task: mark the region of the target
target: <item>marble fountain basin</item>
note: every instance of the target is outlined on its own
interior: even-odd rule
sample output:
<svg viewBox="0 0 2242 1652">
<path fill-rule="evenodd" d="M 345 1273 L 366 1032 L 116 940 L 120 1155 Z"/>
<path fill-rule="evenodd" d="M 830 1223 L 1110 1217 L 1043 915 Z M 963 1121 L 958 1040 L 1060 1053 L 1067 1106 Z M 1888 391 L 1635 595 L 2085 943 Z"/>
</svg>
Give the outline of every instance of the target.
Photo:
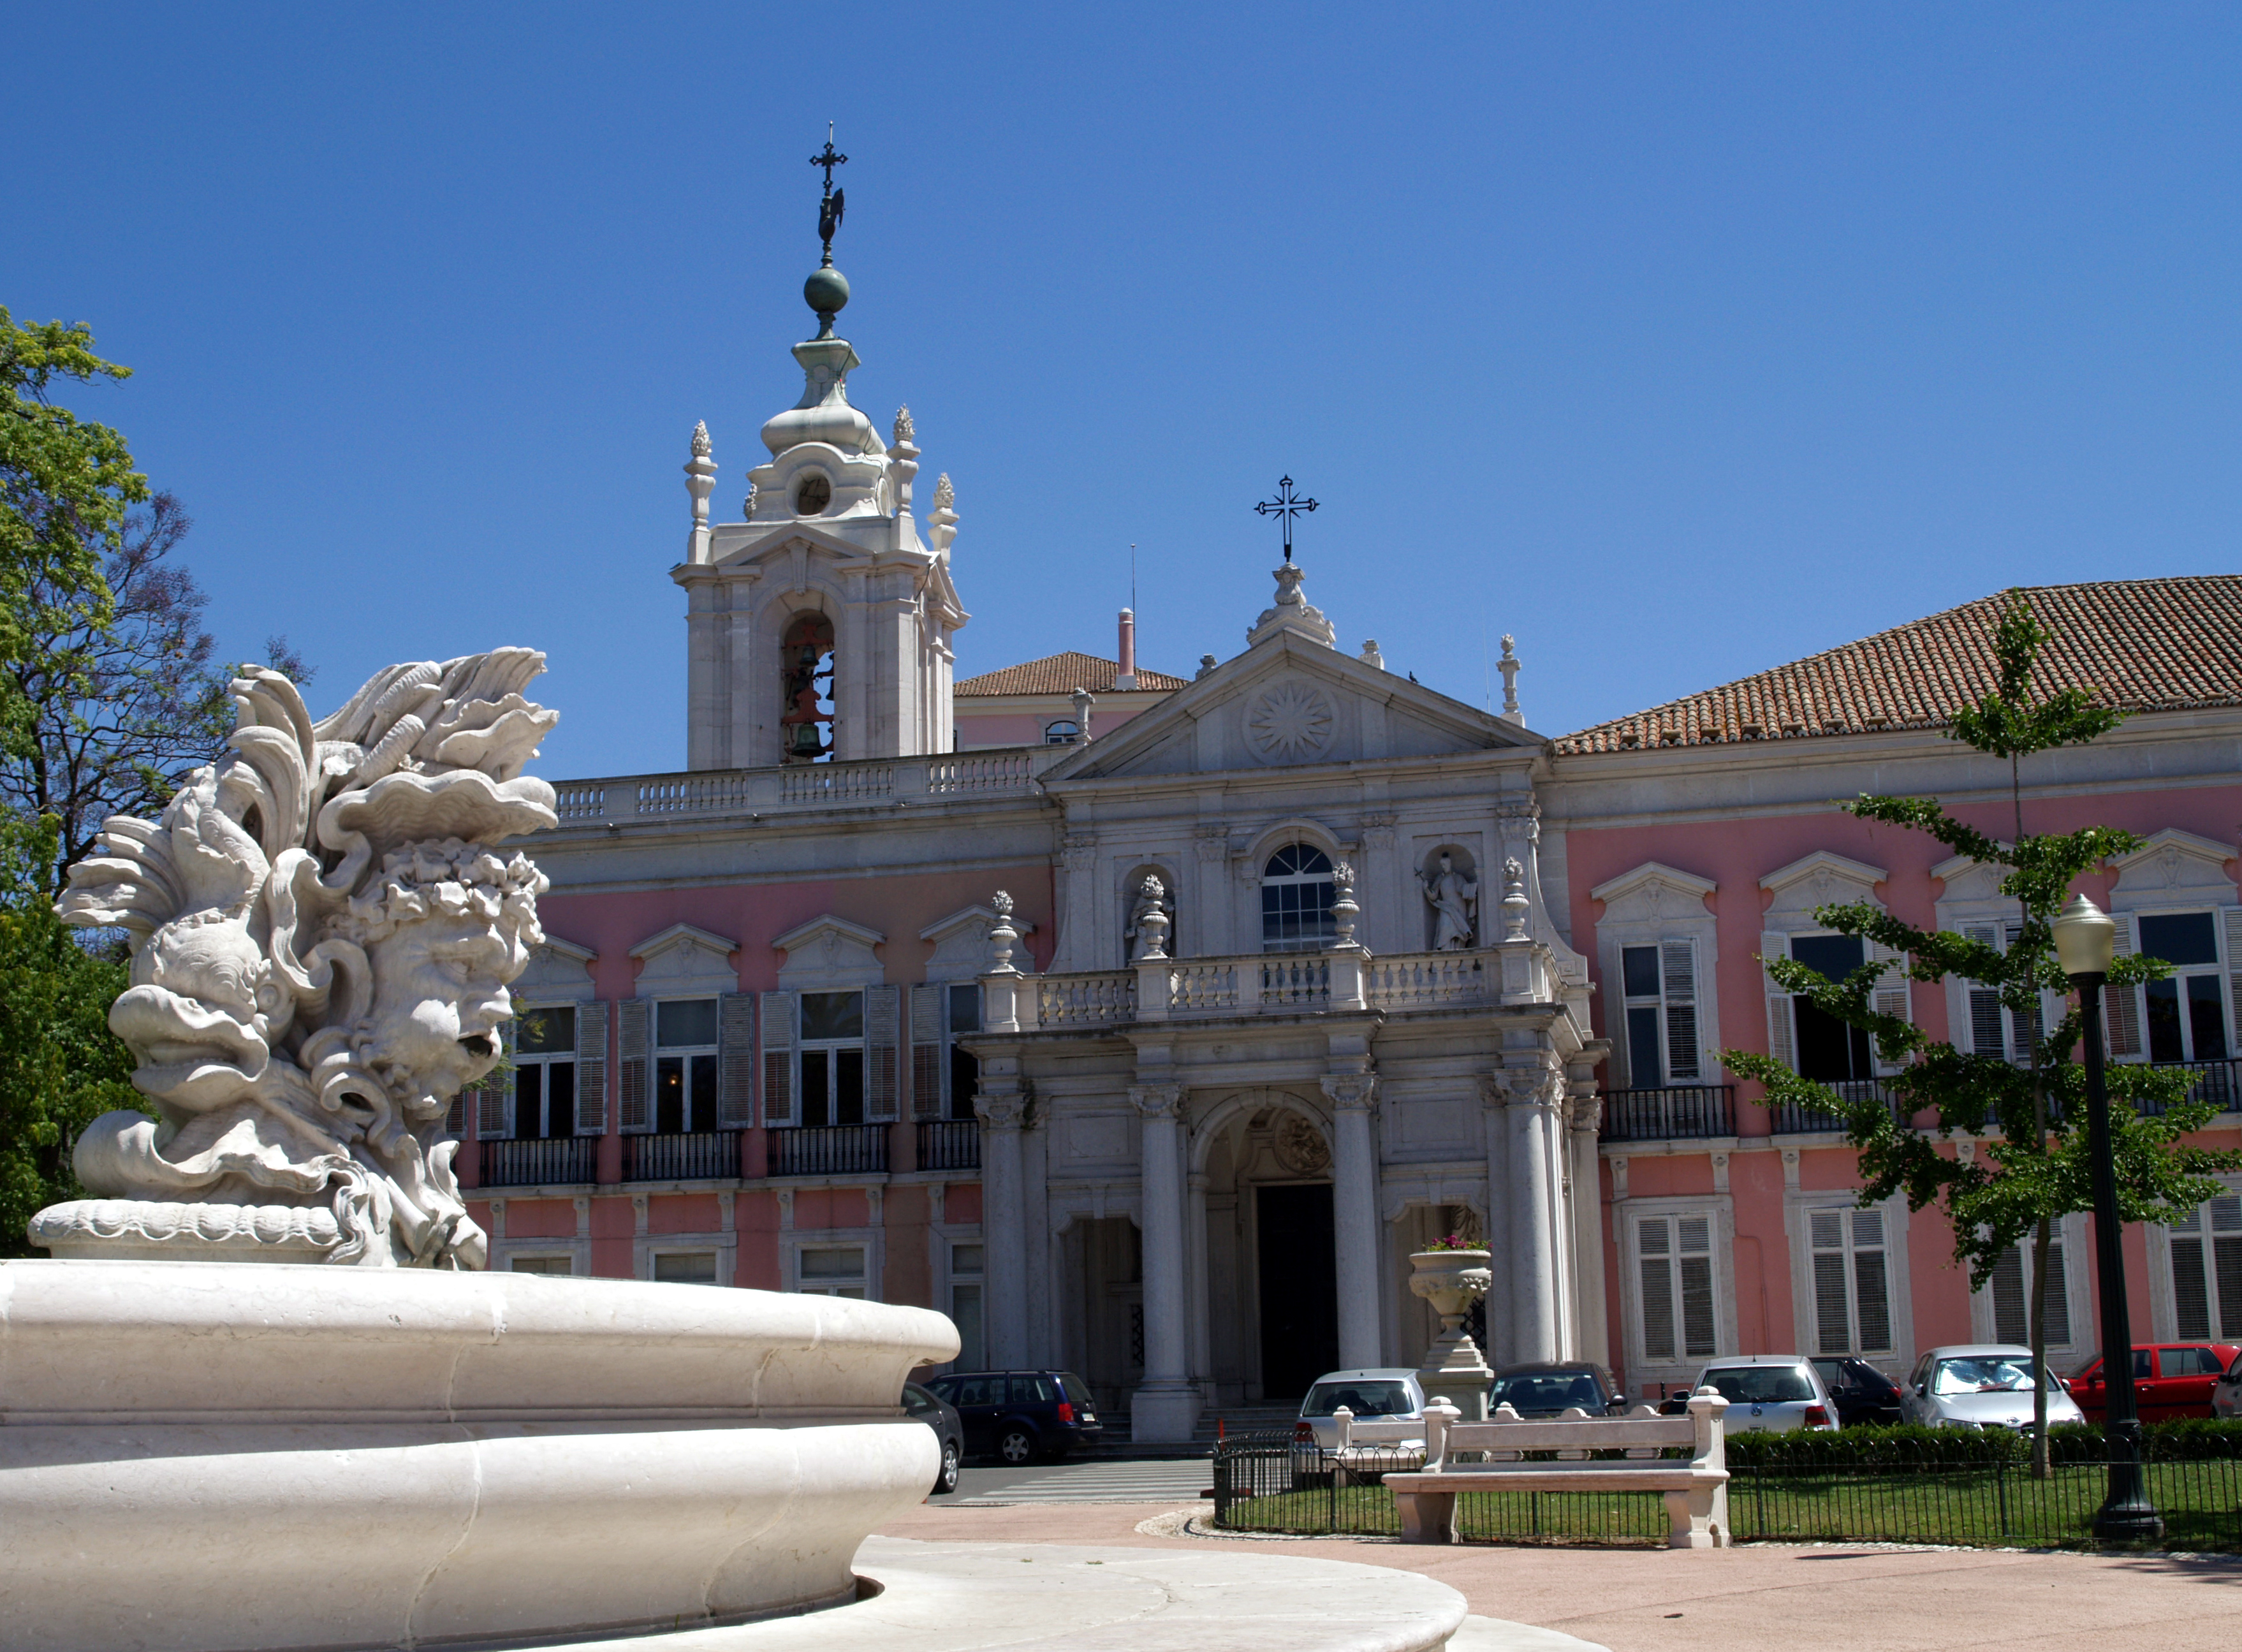
<svg viewBox="0 0 2242 1652">
<path fill-rule="evenodd" d="M 924 1497 L 940 1467 L 934 1434 L 896 1408 L 906 1373 L 957 1353 L 951 1323 L 926 1310 L 812 1296 L 520 1274 L 185 1261 L 17 1260 L 0 1268 L 0 1648 L 87 1652 L 500 1644 L 734 1624 L 856 1599 L 850 1560 L 869 1530 Z"/>
</svg>

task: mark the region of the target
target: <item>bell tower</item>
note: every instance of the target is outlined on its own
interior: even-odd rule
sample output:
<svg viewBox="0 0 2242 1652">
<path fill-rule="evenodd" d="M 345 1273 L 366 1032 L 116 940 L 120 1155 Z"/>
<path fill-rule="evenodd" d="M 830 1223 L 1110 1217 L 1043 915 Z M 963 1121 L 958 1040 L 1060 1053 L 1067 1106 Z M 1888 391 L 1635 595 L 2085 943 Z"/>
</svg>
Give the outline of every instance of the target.
<svg viewBox="0 0 2242 1652">
<path fill-rule="evenodd" d="M 935 754 L 953 749 L 953 635 L 967 621 L 950 574 L 950 552 L 957 520 L 949 477 L 940 478 L 923 538 L 912 499 L 920 453 L 908 407 L 897 410 L 888 443 L 847 398 L 847 377 L 861 362 L 834 326 L 851 292 L 830 252 L 845 204 L 831 171 L 846 161 L 829 139 L 824 153 L 811 159 L 827 173 L 819 215 L 824 259 L 805 283 L 804 298 L 819 321 L 816 334 L 791 351 L 806 378 L 800 400 L 764 424 L 760 437 L 771 457 L 750 469 L 741 521 L 710 525 L 708 503 L 716 473 L 711 439 L 697 427 L 686 473 L 693 514 L 687 558 L 671 574 L 688 595 L 688 768 L 713 769 Z"/>
</svg>

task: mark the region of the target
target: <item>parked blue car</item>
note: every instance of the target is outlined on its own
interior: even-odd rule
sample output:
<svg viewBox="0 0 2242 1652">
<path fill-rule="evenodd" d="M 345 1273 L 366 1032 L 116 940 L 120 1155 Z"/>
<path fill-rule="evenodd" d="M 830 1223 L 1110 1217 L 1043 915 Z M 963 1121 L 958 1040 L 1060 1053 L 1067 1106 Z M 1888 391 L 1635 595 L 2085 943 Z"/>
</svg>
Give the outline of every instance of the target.
<svg viewBox="0 0 2242 1652">
<path fill-rule="evenodd" d="M 1089 1387 L 1077 1374 L 1062 1371 L 951 1373 L 923 1385 L 957 1410 L 962 1420 L 968 1454 L 994 1454 L 1007 1464 L 1024 1464 L 1043 1457 L 1060 1457 L 1094 1442 L 1103 1434 Z"/>
</svg>

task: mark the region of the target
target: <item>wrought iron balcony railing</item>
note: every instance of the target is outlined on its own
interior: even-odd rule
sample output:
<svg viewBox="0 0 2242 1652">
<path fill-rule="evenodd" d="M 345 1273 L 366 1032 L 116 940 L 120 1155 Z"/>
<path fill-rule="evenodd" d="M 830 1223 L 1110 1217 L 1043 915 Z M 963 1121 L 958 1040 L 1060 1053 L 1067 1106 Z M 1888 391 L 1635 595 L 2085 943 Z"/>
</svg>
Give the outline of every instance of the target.
<svg viewBox="0 0 2242 1652">
<path fill-rule="evenodd" d="M 628 1181 L 711 1180 L 738 1179 L 742 1174 L 741 1132 L 732 1131 L 635 1134 L 624 1136 L 624 1180 Z"/>
<path fill-rule="evenodd" d="M 480 1184 L 485 1187 L 587 1184 L 595 1181 L 599 1138 L 587 1136 L 549 1138 L 484 1140 L 480 1143 Z"/>
<path fill-rule="evenodd" d="M 883 1125 L 851 1125 L 775 1128 L 769 1132 L 769 1173 L 773 1176 L 838 1175 L 885 1172 L 889 1167 L 889 1127 Z"/>
<path fill-rule="evenodd" d="M 1782 1104 L 1771 1106 L 1773 1134 L 1788 1134 L 1842 1132 L 1844 1127 L 1841 1116 L 1793 1104 Z M 1878 1079 L 1828 1082 L 1824 1085 L 1848 1103 L 1873 1098 L 1883 1102 L 1903 1128 L 1912 1118 L 1911 1110 L 1886 1081 Z"/>
<path fill-rule="evenodd" d="M 977 1119 L 922 1121 L 916 1127 L 917 1167 L 921 1170 L 977 1170 L 981 1163 L 979 1125 Z"/>
<path fill-rule="evenodd" d="M 1636 1141 L 1721 1138 L 1734 1134 L 1734 1088 L 1730 1084 L 1610 1091 L 1604 1092 L 1601 1138 L 1608 1141 Z"/>
</svg>

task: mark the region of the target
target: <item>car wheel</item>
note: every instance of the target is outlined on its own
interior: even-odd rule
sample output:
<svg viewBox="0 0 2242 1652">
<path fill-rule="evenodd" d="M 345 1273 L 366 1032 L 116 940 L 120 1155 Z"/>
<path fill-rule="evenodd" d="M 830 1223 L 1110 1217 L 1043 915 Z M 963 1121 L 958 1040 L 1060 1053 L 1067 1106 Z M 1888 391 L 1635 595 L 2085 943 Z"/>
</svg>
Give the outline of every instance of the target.
<svg viewBox="0 0 2242 1652">
<path fill-rule="evenodd" d="M 998 1454 L 1008 1464 L 1017 1466 L 1030 1462 L 1037 1454 L 1037 1443 L 1036 1436 L 1024 1427 L 1007 1427 L 1002 1434 L 998 1442 Z"/>
<path fill-rule="evenodd" d="M 960 1459 L 958 1447 L 955 1441 L 943 1440 L 941 1447 L 941 1465 L 931 1494 L 938 1495 L 955 1493 L 958 1487 L 960 1477 Z"/>
</svg>

